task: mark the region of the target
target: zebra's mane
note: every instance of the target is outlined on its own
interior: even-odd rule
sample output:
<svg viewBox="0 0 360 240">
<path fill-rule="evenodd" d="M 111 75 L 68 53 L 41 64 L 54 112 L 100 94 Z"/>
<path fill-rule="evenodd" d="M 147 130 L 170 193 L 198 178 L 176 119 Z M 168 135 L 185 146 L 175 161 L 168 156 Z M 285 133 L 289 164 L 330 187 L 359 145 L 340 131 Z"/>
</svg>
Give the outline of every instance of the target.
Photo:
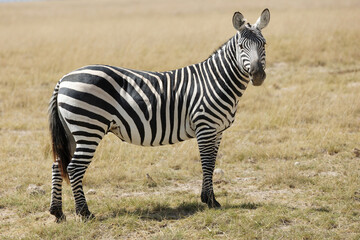
<svg viewBox="0 0 360 240">
<path fill-rule="evenodd" d="M 226 44 L 234 38 L 234 36 L 233 36 L 231 37 L 227 40 L 227 41 L 222 44 L 217 48 L 213 52 L 209 57 L 210 58 L 211 57 L 224 47 Z"/>
</svg>

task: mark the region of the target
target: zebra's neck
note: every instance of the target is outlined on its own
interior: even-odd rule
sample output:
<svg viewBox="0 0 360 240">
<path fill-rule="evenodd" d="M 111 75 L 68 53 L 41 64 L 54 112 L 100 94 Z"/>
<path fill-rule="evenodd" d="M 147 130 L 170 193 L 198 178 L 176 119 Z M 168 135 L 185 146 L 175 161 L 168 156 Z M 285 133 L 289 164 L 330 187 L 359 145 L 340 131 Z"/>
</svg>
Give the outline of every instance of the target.
<svg viewBox="0 0 360 240">
<path fill-rule="evenodd" d="M 203 65 L 207 65 L 209 71 L 215 73 L 212 77 L 214 81 L 223 82 L 223 87 L 227 92 L 232 93 L 236 99 L 242 96 L 249 82 L 249 74 L 242 68 L 236 53 L 236 45 L 237 41 L 240 36 L 236 34 L 225 43 L 217 50 L 207 59 L 203 62 L 198 64 Z"/>
</svg>

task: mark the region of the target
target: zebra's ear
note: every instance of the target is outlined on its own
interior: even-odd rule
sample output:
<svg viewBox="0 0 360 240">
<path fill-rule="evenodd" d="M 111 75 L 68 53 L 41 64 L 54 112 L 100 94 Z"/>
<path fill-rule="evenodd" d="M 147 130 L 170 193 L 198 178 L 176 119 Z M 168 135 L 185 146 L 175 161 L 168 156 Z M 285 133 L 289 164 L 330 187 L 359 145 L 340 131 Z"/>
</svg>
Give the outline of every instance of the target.
<svg viewBox="0 0 360 240">
<path fill-rule="evenodd" d="M 232 23 L 233 21 L 233 25 L 236 30 L 241 31 L 245 26 L 246 19 L 244 19 L 243 15 L 239 12 L 235 12 L 233 16 Z"/>
<path fill-rule="evenodd" d="M 261 29 L 265 28 L 268 24 L 270 20 L 270 12 L 267 8 L 265 9 L 264 9 L 260 16 L 254 25 L 256 26 L 254 27 L 256 27 L 261 30 Z"/>
</svg>

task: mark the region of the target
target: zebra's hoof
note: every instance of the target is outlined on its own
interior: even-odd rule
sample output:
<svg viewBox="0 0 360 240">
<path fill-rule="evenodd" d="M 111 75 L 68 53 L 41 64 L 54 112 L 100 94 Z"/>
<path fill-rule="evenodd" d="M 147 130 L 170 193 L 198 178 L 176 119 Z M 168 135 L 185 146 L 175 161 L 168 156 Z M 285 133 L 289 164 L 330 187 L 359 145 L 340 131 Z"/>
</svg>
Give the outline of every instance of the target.
<svg viewBox="0 0 360 240">
<path fill-rule="evenodd" d="M 95 215 L 90 212 L 87 206 L 88 205 L 84 205 L 84 206 L 76 210 L 76 214 L 79 216 L 80 220 L 85 222 L 95 219 Z"/>
<path fill-rule="evenodd" d="M 217 201 L 216 200 L 214 197 L 213 199 L 209 199 L 211 200 L 207 202 L 208 207 L 210 208 L 214 208 L 218 209 L 216 208 L 221 208 L 221 204 Z"/>
<path fill-rule="evenodd" d="M 221 206 L 219 202 L 217 201 L 216 200 L 213 192 L 211 191 L 212 192 L 207 192 L 203 191 L 201 194 L 201 200 L 202 202 L 207 204 L 209 208 L 221 208 Z"/>
<path fill-rule="evenodd" d="M 90 213 L 89 215 L 83 217 L 83 218 L 85 222 L 93 220 L 96 218 L 94 214 Z"/>
<path fill-rule="evenodd" d="M 60 223 L 66 221 L 66 218 L 62 211 L 61 207 L 51 207 L 50 210 L 50 214 L 54 215 L 56 217 L 55 221 L 56 223 Z"/>
<path fill-rule="evenodd" d="M 56 217 L 55 222 L 57 223 L 61 223 L 66 221 L 66 217 L 63 213 L 63 215 L 58 218 L 59 217 Z"/>
</svg>

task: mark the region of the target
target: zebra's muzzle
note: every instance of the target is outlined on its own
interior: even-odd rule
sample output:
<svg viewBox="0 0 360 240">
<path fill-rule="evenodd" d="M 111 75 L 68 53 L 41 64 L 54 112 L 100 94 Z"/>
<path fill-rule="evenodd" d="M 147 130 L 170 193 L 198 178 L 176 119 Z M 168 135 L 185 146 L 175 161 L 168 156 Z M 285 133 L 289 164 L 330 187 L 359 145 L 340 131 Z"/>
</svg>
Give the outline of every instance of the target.
<svg viewBox="0 0 360 240">
<path fill-rule="evenodd" d="M 249 71 L 250 79 L 251 81 L 254 86 L 261 86 L 264 81 L 266 77 L 266 74 L 261 64 L 254 62 L 256 63 L 252 63 L 250 67 L 250 73 Z"/>
<path fill-rule="evenodd" d="M 254 86 L 258 86 L 262 85 L 262 84 L 264 81 L 266 77 L 266 74 L 263 70 L 261 73 L 257 73 L 253 75 L 250 75 L 250 79 L 252 83 Z"/>
</svg>

